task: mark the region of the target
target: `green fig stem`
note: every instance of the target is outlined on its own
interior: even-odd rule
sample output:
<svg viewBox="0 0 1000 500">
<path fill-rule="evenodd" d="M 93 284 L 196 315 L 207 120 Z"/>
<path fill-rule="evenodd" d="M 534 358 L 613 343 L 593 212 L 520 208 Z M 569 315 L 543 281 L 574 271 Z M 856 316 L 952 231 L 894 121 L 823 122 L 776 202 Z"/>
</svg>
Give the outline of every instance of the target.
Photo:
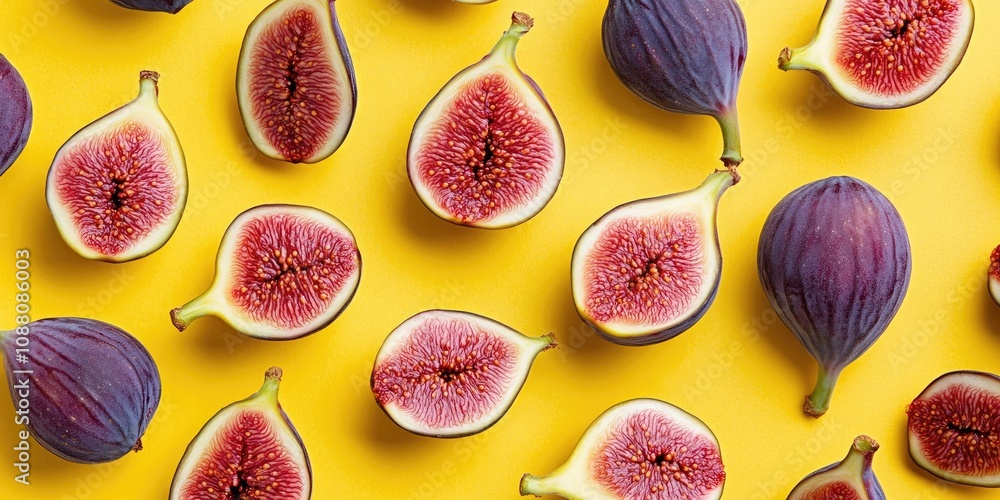
<svg viewBox="0 0 1000 500">
<path fill-rule="evenodd" d="M 744 161 L 741 152 L 741 140 L 740 129 L 736 107 L 734 105 L 732 108 L 716 118 L 719 123 L 722 130 L 724 145 L 724 150 L 721 159 L 727 169 L 734 170 Z"/>
<path fill-rule="evenodd" d="M 519 12 L 514 12 L 512 16 L 512 23 L 510 27 L 504 34 L 491 51 L 489 55 L 500 55 L 512 61 L 514 60 L 516 48 L 520 38 L 532 28 L 534 22 L 532 18 L 526 14 Z"/>
<path fill-rule="evenodd" d="M 872 460 L 874 454 L 879 448 L 879 444 L 873 439 L 867 436 L 862 435 L 857 437 L 847 455 L 839 466 L 849 470 L 857 475 L 857 477 L 861 477 L 864 471 L 871 468 Z"/>
<path fill-rule="evenodd" d="M 194 320 L 213 313 L 214 301 L 208 291 L 180 307 L 171 310 L 170 314 L 173 325 L 182 333 L 189 325 Z"/>
<path fill-rule="evenodd" d="M 727 189 L 735 184 L 739 181 L 739 175 L 734 168 L 729 170 L 717 170 L 706 179 L 696 190 L 703 191 L 706 198 L 711 199 L 717 204 L 722 195 Z"/>
<path fill-rule="evenodd" d="M 558 343 L 554 333 L 551 332 L 538 338 L 540 341 L 544 341 L 545 343 L 541 350 L 542 351 L 558 347 Z"/>
<path fill-rule="evenodd" d="M 147 98 L 151 97 L 155 100 L 158 95 L 158 88 L 157 83 L 160 75 L 157 72 L 148 70 L 144 70 L 140 72 L 140 85 L 139 98 Z"/>
<path fill-rule="evenodd" d="M 786 46 L 780 53 L 778 59 L 778 66 L 782 71 L 797 70 L 812 70 L 816 68 L 816 65 L 812 59 L 812 52 L 811 50 L 812 44 L 803 47 L 793 49 Z"/>
<path fill-rule="evenodd" d="M 804 411 L 815 418 L 819 418 L 828 411 L 832 396 L 832 393 L 840 374 L 839 370 L 833 371 L 828 371 L 821 366 L 818 373 L 816 386 L 810 395 L 806 397 Z"/>
<path fill-rule="evenodd" d="M 520 482 L 519 489 L 520 495 L 525 496 L 530 494 L 539 497 L 552 494 L 557 494 L 569 498 L 570 496 L 557 483 L 556 476 L 552 475 L 541 477 L 528 474 L 524 474 Z"/>
<path fill-rule="evenodd" d="M 265 373 L 265 379 L 262 386 L 250 399 L 262 398 L 271 403 L 277 403 L 278 390 L 283 373 L 281 368 L 276 366 L 271 366 Z"/>
</svg>

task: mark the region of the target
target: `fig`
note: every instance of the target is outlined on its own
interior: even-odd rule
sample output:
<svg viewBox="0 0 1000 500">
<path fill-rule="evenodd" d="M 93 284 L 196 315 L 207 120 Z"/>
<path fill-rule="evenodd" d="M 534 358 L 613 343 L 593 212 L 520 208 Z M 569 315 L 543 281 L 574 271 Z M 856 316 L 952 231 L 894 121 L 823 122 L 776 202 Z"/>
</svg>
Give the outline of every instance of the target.
<svg viewBox="0 0 1000 500">
<path fill-rule="evenodd" d="M 832 464 L 810 474 L 796 485 L 788 496 L 788 500 L 822 500 L 826 499 L 863 500 L 885 500 L 886 497 L 872 469 L 873 454 L 879 449 L 878 443 L 868 436 L 859 436 L 854 441 L 847 455 L 841 462 Z"/>
<path fill-rule="evenodd" d="M 334 0 L 277 0 L 264 9 L 249 26 L 244 39 L 239 59 L 236 82 L 239 107 L 245 128 L 253 144 L 267 157 L 294 163 L 316 163 L 330 157 L 343 143 L 350 129 L 356 110 L 356 79 L 350 55 L 336 14 Z"/>
<path fill-rule="evenodd" d="M 742 11 L 734 0 L 610 0 L 603 19 L 602 36 L 605 55 L 618 79 L 633 93 L 657 107 L 676 113 L 708 115 L 716 119 L 721 126 L 724 146 L 721 159 L 728 169 L 742 163 L 740 132 L 736 103 L 738 89 L 748 49 L 746 27 Z"/>
<path fill-rule="evenodd" d="M 169 500 L 228 499 L 305 500 L 311 498 L 312 472 L 307 452 L 299 435 L 278 401 L 278 391 L 282 373 L 280 368 L 272 367 L 265 373 L 265 380 L 259 391 L 245 399 L 228 405 L 213 416 L 189 444 L 177 468 L 171 484 Z"/>
<path fill-rule="evenodd" d="M 939 89 L 957 68 L 965 53 L 972 35 L 974 20 L 974 9 L 970 0 L 828 0 L 813 38 L 808 45 L 797 49 L 784 48 L 777 62 L 783 71 L 802 69 L 815 73 L 835 92 L 852 104 L 863 107 L 885 109 L 906 107 L 923 101 Z"/>
<path fill-rule="evenodd" d="M 111 0 L 114 4 L 127 8 L 137 10 L 155 12 L 163 12 L 175 14 L 193 1 L 191 0 Z"/>
<path fill-rule="evenodd" d="M 565 147 L 561 127 L 538 85 L 520 70 L 515 60 L 515 53 L 519 40 L 532 28 L 534 21 L 526 13 L 514 12 L 510 26 L 493 48 L 481 61 L 461 71 L 446 84 L 422 111 L 413 128 L 407 154 L 407 167 L 409 178 L 420 200 L 438 217 L 456 224 L 489 229 L 506 228 L 525 222 L 541 211 L 554 195 L 562 176 L 565 160 Z"/>
<path fill-rule="evenodd" d="M 987 275 L 989 293 L 994 301 L 1000 306 L 1000 245 L 992 251 L 990 258 L 990 263 Z"/>
<path fill-rule="evenodd" d="M 400 427 L 415 434 L 434 437 L 463 437 L 481 432 L 492 426 L 507 412 L 524 383 L 535 358 L 540 352 L 557 346 L 554 336 L 528 337 L 499 322 L 472 313 L 444 310 L 428 310 L 410 317 L 388 335 L 377 354 L 371 376 L 371 388 L 378 406 Z"/>
<path fill-rule="evenodd" d="M 33 118 L 33 112 L 32 105 L 25 82 L 15 68 L 4 56 L 0 53 L 0 177 L 6 172 L 22 152 L 26 144 L 30 134 Z"/>
<path fill-rule="evenodd" d="M 361 272 L 361 258 L 353 233 L 337 218 L 317 208 L 292 205 L 263 205 L 246 210 L 234 220 L 224 234 L 217 256 L 216 276 L 208 290 L 183 306 L 172 310 L 170 316 L 176 328 L 181 332 L 195 319 L 208 315 L 217 316 L 243 335 L 266 340 L 290 340 L 311 334 L 331 324 L 347 306 L 356 292 Z"/>
<path fill-rule="evenodd" d="M 661 342 L 675 337 L 695 324 L 707 311 L 715 297 L 721 277 L 722 261 L 715 220 L 719 200 L 723 193 L 738 180 L 735 171 L 716 171 L 694 190 L 626 203 L 608 212 L 586 230 L 576 244 L 572 259 L 572 286 L 574 301 L 580 317 L 605 339 L 621 345 L 641 346 Z"/>
<path fill-rule="evenodd" d="M 804 412 L 818 418 L 828 410 L 833 389 L 842 370 L 861 355 L 881 336 L 900 307 L 907 289 L 912 266 L 909 240 L 901 217 L 890 201 L 871 185 L 851 177 L 830 177 L 800 187 L 782 199 L 767 217 L 760 238 L 758 250 L 759 277 L 766 295 L 780 318 L 819 365 L 816 389 L 806 398 Z"/>
<path fill-rule="evenodd" d="M 64 460 L 88 464 L 111 462 L 142 448 L 141 438 L 156 411 L 161 395 L 161 384 L 158 370 L 150 354 L 138 340 L 120 328 L 100 321 L 78 318 L 50 318 L 31 322 L 0 334 L 0 345 L 11 396 L 18 411 L 15 423 L 24 425 L 37 443 Z"/>
<path fill-rule="evenodd" d="M 932 474 L 942 479 L 962 484 L 983 487 L 1000 487 L 1000 399 L 1000 376 L 976 371 L 954 371 L 938 377 L 907 407 L 908 423 L 908 444 L 910 456 L 915 463 Z"/>
<path fill-rule="evenodd" d="M 704 500 L 721 498 L 726 476 L 717 439 L 710 429 L 698 418 L 671 404 L 655 399 L 634 399 L 614 406 L 599 416 L 585 432 L 568 460 L 551 474 L 543 477 L 525 474 L 520 483 L 521 496 L 555 494 L 571 499 L 669 500 L 674 499 Z"/>
<path fill-rule="evenodd" d="M 119 263 L 141 258 L 161 248 L 173 234 L 180 220 L 186 201 L 188 186 L 185 158 L 175 132 L 157 103 L 159 73 L 143 70 L 140 74 L 140 90 L 137 98 L 85 127 L 70 138 L 57 152 L 47 176 L 46 200 L 61 236 L 72 249 L 85 258 Z"/>
</svg>

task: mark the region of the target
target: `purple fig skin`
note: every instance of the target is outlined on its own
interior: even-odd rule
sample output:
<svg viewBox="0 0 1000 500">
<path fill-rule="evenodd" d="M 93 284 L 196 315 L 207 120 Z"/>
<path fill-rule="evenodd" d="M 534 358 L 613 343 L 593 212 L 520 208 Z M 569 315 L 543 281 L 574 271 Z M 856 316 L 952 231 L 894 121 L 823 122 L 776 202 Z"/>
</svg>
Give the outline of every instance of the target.
<svg viewBox="0 0 1000 500">
<path fill-rule="evenodd" d="M 654 105 L 672 112 L 713 116 L 723 128 L 724 144 L 723 162 L 729 167 L 734 167 L 742 161 L 736 103 L 738 89 L 748 49 L 746 26 L 742 12 L 734 0 L 610 0 L 604 16 L 602 34 L 605 54 L 619 80 L 635 94 Z"/>
<path fill-rule="evenodd" d="M 30 419 L 24 424 L 36 441 L 54 454 L 68 461 L 88 464 L 109 462 L 142 448 L 140 440 L 158 405 L 161 393 L 160 377 L 153 359 L 139 341 L 126 332 L 110 324 L 82 318 L 52 318 L 39 320 L 26 325 L 30 349 L 26 362 L 17 360 L 19 330 L 0 332 L 0 349 L 14 406 L 18 408 L 23 385 L 27 381 Z M 14 373 L 20 369 L 31 373 Z"/>
<path fill-rule="evenodd" d="M 6 172 L 22 152 L 28 140 L 32 126 L 33 118 L 32 104 L 24 81 L 13 65 L 0 53 L 0 177 Z"/>
<path fill-rule="evenodd" d="M 194 0 L 110 0 L 115 4 L 129 9 L 153 12 L 163 12 L 175 14 Z"/>
<path fill-rule="evenodd" d="M 335 7 L 335 0 L 328 0 L 329 9 L 331 16 L 334 35 L 343 60 L 346 68 L 351 90 L 351 97 L 352 101 L 351 114 L 349 123 L 353 124 L 357 108 L 357 80 L 354 65 L 348 47 L 346 39 L 343 33 Z"/>
<path fill-rule="evenodd" d="M 850 177 L 831 177 L 798 188 L 779 202 L 768 216 L 761 234 L 758 250 L 758 267 L 760 280 L 767 297 L 781 319 L 819 364 L 817 388 L 806 400 L 805 412 L 818 418 L 828 409 L 831 393 L 841 371 L 862 354 L 881 336 L 900 307 L 907 289 L 912 265 L 908 236 L 900 215 L 888 199 L 868 183 Z"/>
</svg>

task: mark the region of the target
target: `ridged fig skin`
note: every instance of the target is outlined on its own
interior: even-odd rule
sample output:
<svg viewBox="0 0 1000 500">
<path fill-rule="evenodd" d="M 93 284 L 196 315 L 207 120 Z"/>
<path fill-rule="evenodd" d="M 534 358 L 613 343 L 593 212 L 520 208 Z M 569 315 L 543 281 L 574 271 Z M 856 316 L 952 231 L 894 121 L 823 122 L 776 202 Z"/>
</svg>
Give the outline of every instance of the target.
<svg viewBox="0 0 1000 500">
<path fill-rule="evenodd" d="M 780 201 L 767 218 L 760 237 L 758 252 L 759 277 L 767 297 L 781 319 L 820 365 L 820 386 L 815 394 L 830 391 L 842 369 L 861 355 L 881 336 L 900 307 L 907 289 L 912 265 L 908 236 L 901 217 L 889 200 L 871 185 L 851 177 L 832 177 L 800 187 Z M 807 412 L 817 417 L 826 411 L 817 395 L 811 412 L 807 400 Z"/>
<path fill-rule="evenodd" d="M 140 440 L 153 416 L 161 397 L 161 385 L 158 370 L 150 354 L 137 339 L 115 326 L 95 320 L 76 318 L 51 318 L 28 323 L 29 355 L 26 363 L 17 362 L 17 331 L 0 332 L 0 348 L 14 405 L 18 408 L 19 391 L 24 391 L 22 382 L 27 381 L 30 406 L 29 420 L 25 425 L 35 440 L 54 454 L 68 461 L 88 464 L 110 462 L 142 448 Z M 30 374 L 14 373 L 19 370 L 32 370 Z"/>
<path fill-rule="evenodd" d="M 12 64 L 0 53 L 0 176 L 6 172 L 22 152 L 28 140 L 32 126 L 33 118 L 32 104 L 24 81 Z"/>
<path fill-rule="evenodd" d="M 114 3 L 119 6 L 135 10 L 154 12 L 164 12 L 172 14 L 176 14 L 182 9 L 194 0 L 110 0 Z"/>
<path fill-rule="evenodd" d="M 603 21 L 603 40 L 605 53 L 618 78 L 632 91 L 650 103 L 673 112 L 719 116 L 735 106 L 737 91 L 748 49 L 745 20 L 739 7 L 733 0 L 610 0 Z"/>
</svg>

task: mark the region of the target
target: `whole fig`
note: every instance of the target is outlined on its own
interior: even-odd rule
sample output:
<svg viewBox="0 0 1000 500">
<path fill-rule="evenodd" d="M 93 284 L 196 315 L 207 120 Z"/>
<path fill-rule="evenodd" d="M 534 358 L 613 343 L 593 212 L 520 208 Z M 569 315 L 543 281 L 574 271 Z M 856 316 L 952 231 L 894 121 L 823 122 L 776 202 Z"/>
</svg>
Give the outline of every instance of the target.
<svg viewBox="0 0 1000 500">
<path fill-rule="evenodd" d="M 138 340 L 119 328 L 99 321 L 79 318 L 54 318 L 35 321 L 0 334 L 0 348 L 14 407 L 30 409 L 23 424 L 38 443 L 61 458 L 77 463 L 101 463 L 116 460 L 129 452 L 143 449 L 140 440 L 158 405 L 161 393 L 159 373 L 151 356 Z"/>
<path fill-rule="evenodd" d="M 832 177 L 805 185 L 783 198 L 769 215 L 762 230 L 758 251 L 759 277 L 767 297 L 781 319 L 819 364 L 817 387 L 805 402 L 805 412 L 817 418 L 827 411 L 834 386 L 841 371 L 862 354 L 880 337 L 900 307 L 907 288 L 911 270 L 911 254 L 907 233 L 899 214 L 889 200 L 871 185 L 852 177 Z"/>
</svg>

